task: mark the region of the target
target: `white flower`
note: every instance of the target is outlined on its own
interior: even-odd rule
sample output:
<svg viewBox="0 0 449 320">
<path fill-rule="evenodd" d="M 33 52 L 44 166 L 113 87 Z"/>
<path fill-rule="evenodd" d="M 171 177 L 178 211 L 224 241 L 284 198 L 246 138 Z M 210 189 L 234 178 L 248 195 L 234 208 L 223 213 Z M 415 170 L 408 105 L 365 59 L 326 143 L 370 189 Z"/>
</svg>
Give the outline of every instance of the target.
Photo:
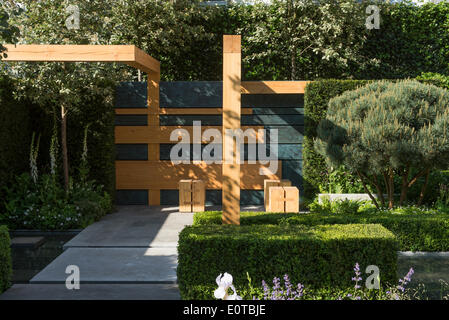
<svg viewBox="0 0 449 320">
<path fill-rule="evenodd" d="M 214 291 L 214 295 L 216 299 L 229 300 L 242 300 L 242 298 L 241 297 L 237 295 L 235 288 L 232 283 L 233 282 L 233 278 L 230 274 L 225 272 L 224 275 L 220 274 L 216 279 L 216 282 L 219 287 Z M 228 292 L 227 292 L 230 287 L 233 291 L 233 295 L 228 295 Z"/>
</svg>

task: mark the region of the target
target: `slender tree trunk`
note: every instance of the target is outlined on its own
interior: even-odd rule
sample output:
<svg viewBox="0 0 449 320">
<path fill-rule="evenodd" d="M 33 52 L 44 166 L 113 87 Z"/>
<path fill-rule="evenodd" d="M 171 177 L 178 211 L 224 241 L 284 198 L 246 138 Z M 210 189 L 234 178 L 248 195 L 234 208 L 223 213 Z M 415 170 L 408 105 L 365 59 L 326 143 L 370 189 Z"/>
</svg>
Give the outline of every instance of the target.
<svg viewBox="0 0 449 320">
<path fill-rule="evenodd" d="M 358 176 L 362 182 L 362 184 L 366 193 L 368 194 L 370 198 L 373 202 L 377 209 L 379 209 L 379 205 L 378 203 L 367 187 L 365 182 L 363 178 L 361 173 L 358 171 L 356 171 Z"/>
<path fill-rule="evenodd" d="M 375 186 L 378 194 L 378 198 L 380 199 L 382 206 L 383 207 L 385 207 L 385 200 L 383 194 L 383 192 L 379 183 L 378 179 L 376 175 L 372 176 L 374 177 Z"/>
<path fill-rule="evenodd" d="M 402 183 L 400 199 L 399 205 L 402 206 L 404 201 L 406 200 L 408 188 L 408 182 L 409 168 L 407 168 L 404 173 L 402 177 Z"/>
<path fill-rule="evenodd" d="M 394 195 L 394 191 L 393 176 L 393 169 L 390 168 L 389 172 L 388 173 L 388 208 L 391 209 L 393 208 L 394 204 L 394 198 L 393 200 Z"/>
<path fill-rule="evenodd" d="M 68 191 L 69 185 L 69 167 L 68 158 L 67 137 L 67 110 L 66 106 L 62 103 L 61 110 L 61 139 L 62 153 L 63 161 L 64 183 L 64 187 L 65 191 Z"/>
<path fill-rule="evenodd" d="M 427 186 L 430 173 L 430 169 L 427 169 L 425 179 L 425 181 L 421 189 L 419 200 L 418 202 L 418 206 L 420 206 L 422 203 L 425 193 Z"/>
</svg>

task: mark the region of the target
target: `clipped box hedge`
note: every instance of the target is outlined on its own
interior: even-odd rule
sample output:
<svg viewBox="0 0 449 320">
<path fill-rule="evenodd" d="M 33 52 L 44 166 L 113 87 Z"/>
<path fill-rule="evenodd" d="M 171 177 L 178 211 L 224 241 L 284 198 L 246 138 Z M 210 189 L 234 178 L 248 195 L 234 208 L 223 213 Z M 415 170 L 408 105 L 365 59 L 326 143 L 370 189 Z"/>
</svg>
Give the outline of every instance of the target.
<svg viewBox="0 0 449 320">
<path fill-rule="evenodd" d="M 355 215 L 316 214 L 312 213 L 300 214 L 277 214 L 261 212 L 241 212 L 241 216 L 240 221 L 241 225 L 275 224 L 305 225 L 312 226 L 318 225 L 347 224 L 379 224 L 391 231 L 397 238 L 399 242 L 399 247 L 401 251 L 449 251 L 449 215 L 444 213 L 438 214 L 403 214 L 375 213 Z M 217 225 L 221 224 L 221 211 L 212 211 L 194 214 L 194 225 L 208 225 L 212 224 Z"/>
<path fill-rule="evenodd" d="M 0 293 L 4 291 L 9 287 L 10 283 L 10 279 L 12 272 L 12 267 L 10 247 L 10 240 L 8 230 L 5 226 L 0 226 Z"/>
<path fill-rule="evenodd" d="M 351 225 L 322 225 L 311 227 L 304 226 L 254 225 L 249 226 L 211 225 L 193 226 L 187 227 L 180 233 L 178 247 L 178 264 L 177 275 L 182 299 L 213 299 L 213 292 L 217 287 L 215 280 L 220 273 L 229 272 L 234 278 L 234 284 L 239 293 L 244 292 L 248 288 L 247 271 L 254 286 L 260 286 L 262 280 L 269 282 L 274 278 L 288 274 L 293 283 L 302 283 L 308 288 L 345 288 L 353 286 L 351 279 L 354 275 L 353 268 L 356 262 L 360 264 L 362 272 L 368 265 L 377 265 L 381 271 L 381 280 L 385 283 L 396 283 L 397 257 L 398 244 L 393 234 L 380 225 L 368 224 L 355 224 Z"/>
</svg>

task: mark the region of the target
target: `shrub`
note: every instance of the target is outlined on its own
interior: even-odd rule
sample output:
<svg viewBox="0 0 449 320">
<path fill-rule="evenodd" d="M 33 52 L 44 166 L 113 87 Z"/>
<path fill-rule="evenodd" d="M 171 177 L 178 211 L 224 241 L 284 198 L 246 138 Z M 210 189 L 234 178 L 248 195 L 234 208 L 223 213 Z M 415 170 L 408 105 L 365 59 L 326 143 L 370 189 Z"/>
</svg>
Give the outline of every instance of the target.
<svg viewBox="0 0 449 320">
<path fill-rule="evenodd" d="M 216 286 L 215 281 L 217 275 L 226 271 L 235 276 L 234 281 L 236 287 L 243 288 L 247 283 L 246 272 L 256 284 L 265 279 L 271 279 L 277 275 L 288 273 L 293 283 L 299 282 L 312 288 L 335 287 L 347 288 L 351 286 L 352 268 L 354 261 L 359 261 L 362 268 L 372 264 L 377 265 L 381 271 L 381 280 L 386 283 L 396 283 L 397 242 L 393 234 L 379 225 L 320 225 L 311 227 L 297 226 L 254 225 L 250 226 L 230 226 L 204 225 L 186 227 L 180 234 L 178 246 L 179 261 L 177 272 L 180 291 L 183 299 L 211 299 Z"/>
<path fill-rule="evenodd" d="M 410 207 L 378 211 L 367 206 L 362 210 L 363 206 L 356 215 L 337 214 L 324 211 L 317 213 L 295 214 L 276 214 L 261 212 L 241 212 L 240 221 L 242 226 L 265 224 L 300 225 L 314 226 L 318 225 L 347 224 L 380 224 L 394 234 L 399 242 L 400 251 L 449 251 L 449 214 L 438 212 L 434 210 L 426 210 L 422 208 Z M 217 225 L 221 225 L 221 212 L 204 212 L 194 214 L 194 226 Z"/>
<path fill-rule="evenodd" d="M 0 226 L 0 293 L 4 291 L 9 287 L 10 283 L 10 279 L 12 272 L 12 266 L 10 248 L 10 240 L 8 230 L 6 226 Z"/>
<path fill-rule="evenodd" d="M 53 176 L 44 174 L 39 177 L 38 181 L 34 183 L 29 174 L 23 174 L 18 177 L 15 186 L 6 189 L 5 212 L 0 213 L 0 222 L 8 225 L 10 229 L 64 230 L 68 229 L 83 228 L 100 218 L 112 210 L 112 203 L 111 198 L 108 193 L 104 192 L 101 187 L 97 186 L 91 181 L 71 184 L 67 194 L 63 188 L 59 183 L 55 181 Z"/>
</svg>

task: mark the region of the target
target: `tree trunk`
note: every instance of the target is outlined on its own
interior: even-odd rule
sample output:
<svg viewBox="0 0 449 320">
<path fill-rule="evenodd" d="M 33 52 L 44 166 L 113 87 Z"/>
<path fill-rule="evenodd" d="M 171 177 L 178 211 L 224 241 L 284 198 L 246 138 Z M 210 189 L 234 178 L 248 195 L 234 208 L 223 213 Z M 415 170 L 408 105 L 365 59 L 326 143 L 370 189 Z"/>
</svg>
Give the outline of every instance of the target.
<svg viewBox="0 0 449 320">
<path fill-rule="evenodd" d="M 399 205 L 402 206 L 404 201 L 406 200 L 408 188 L 408 182 L 409 168 L 407 168 L 404 173 L 402 177 L 402 183 L 400 199 Z"/>
<path fill-rule="evenodd" d="M 61 107 L 61 139 L 62 153 L 63 161 L 64 183 L 64 188 L 67 193 L 69 186 L 69 167 L 68 158 L 67 137 L 67 109 L 64 103 Z"/>
<path fill-rule="evenodd" d="M 388 173 L 388 208 L 391 209 L 393 208 L 394 204 L 393 195 L 394 197 L 394 193 L 393 174 L 393 169 L 390 168 L 390 169 Z"/>
<path fill-rule="evenodd" d="M 378 202 L 376 200 L 367 187 L 365 181 L 363 179 L 362 174 L 358 171 L 357 170 L 357 174 L 362 182 L 362 184 L 366 193 L 368 194 L 370 198 L 373 202 L 377 209 L 380 209 L 379 206 Z"/>
<path fill-rule="evenodd" d="M 418 203 L 418 205 L 419 207 L 422 203 L 424 197 L 428 182 L 430 171 L 430 169 L 427 169 L 425 179 L 425 181 L 421 189 L 420 195 Z"/>
<path fill-rule="evenodd" d="M 378 181 L 378 179 L 376 175 L 373 175 L 374 180 L 376 189 L 378 194 L 378 196 L 381 202 L 383 208 L 384 206 L 385 208 L 385 200 L 383 194 L 383 192 L 380 185 Z"/>
</svg>

